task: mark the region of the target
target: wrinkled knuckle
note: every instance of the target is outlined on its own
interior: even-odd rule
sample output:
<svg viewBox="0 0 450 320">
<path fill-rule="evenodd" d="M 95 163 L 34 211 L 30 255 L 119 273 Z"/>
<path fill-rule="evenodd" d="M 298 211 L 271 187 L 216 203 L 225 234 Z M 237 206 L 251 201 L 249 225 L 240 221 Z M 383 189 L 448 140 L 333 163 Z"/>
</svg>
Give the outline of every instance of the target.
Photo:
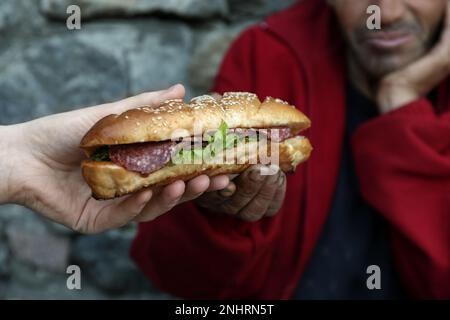
<svg viewBox="0 0 450 320">
<path fill-rule="evenodd" d="M 239 212 L 240 208 L 237 206 L 230 203 L 224 203 L 222 206 L 222 211 L 227 214 L 232 215 L 237 215 Z"/>
<path fill-rule="evenodd" d="M 255 194 L 255 189 L 257 188 L 255 185 L 255 187 L 248 188 L 250 187 L 243 188 L 239 188 L 236 190 L 236 194 L 243 198 L 253 198 Z"/>
<path fill-rule="evenodd" d="M 269 202 L 272 200 L 276 190 L 275 188 L 269 187 L 271 188 L 266 188 L 262 189 L 258 195 L 258 199 L 261 201 L 265 202 Z"/>
</svg>

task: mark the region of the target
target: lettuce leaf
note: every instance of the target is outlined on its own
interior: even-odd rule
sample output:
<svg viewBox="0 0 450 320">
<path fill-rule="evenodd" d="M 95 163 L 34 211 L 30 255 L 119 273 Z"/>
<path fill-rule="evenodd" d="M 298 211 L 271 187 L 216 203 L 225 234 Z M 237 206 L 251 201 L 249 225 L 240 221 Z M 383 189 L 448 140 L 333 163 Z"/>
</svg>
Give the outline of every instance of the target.
<svg viewBox="0 0 450 320">
<path fill-rule="evenodd" d="M 238 135 L 234 133 L 228 133 L 228 126 L 226 122 L 222 121 L 217 131 L 212 135 L 208 137 L 208 144 L 201 149 L 184 150 L 182 149 L 177 153 L 176 153 L 172 159 L 172 163 L 200 163 L 202 159 L 207 159 L 215 156 L 224 150 L 234 147 L 239 143 L 240 139 Z M 249 139 L 245 139 L 245 143 L 249 141 Z M 196 159 L 199 159 L 200 161 L 195 162 Z"/>
<path fill-rule="evenodd" d="M 91 155 L 90 159 L 94 161 L 110 161 L 109 152 L 109 147 L 107 146 L 103 146 L 93 151 L 95 152 Z"/>
</svg>

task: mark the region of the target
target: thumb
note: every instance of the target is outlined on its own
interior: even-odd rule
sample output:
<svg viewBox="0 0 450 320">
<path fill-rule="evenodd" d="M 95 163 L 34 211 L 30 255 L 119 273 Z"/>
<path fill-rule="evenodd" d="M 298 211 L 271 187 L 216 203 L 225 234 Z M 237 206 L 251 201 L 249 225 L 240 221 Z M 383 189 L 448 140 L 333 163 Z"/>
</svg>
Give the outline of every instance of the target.
<svg viewBox="0 0 450 320">
<path fill-rule="evenodd" d="M 185 94 L 185 90 L 184 86 L 180 84 L 177 84 L 165 90 L 143 93 L 114 103 L 115 106 L 112 106 L 123 110 L 122 111 L 147 105 L 152 106 L 157 105 L 166 100 L 173 99 L 183 99 Z"/>
<path fill-rule="evenodd" d="M 97 117 L 101 118 L 102 117 L 111 114 L 116 113 L 116 114 L 124 112 L 130 109 L 136 108 L 144 106 L 156 106 L 166 100 L 175 99 L 183 99 L 185 95 L 185 88 L 182 84 L 177 84 L 164 90 L 149 92 L 142 93 L 125 99 L 114 102 L 101 105 L 94 107 Z"/>
</svg>

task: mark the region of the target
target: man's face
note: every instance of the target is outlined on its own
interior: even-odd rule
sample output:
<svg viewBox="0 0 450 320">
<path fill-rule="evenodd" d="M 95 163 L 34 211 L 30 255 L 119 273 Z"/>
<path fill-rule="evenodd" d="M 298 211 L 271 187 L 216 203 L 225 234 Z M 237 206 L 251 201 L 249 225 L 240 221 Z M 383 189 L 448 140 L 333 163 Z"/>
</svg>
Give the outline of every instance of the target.
<svg viewBox="0 0 450 320">
<path fill-rule="evenodd" d="M 447 0 L 329 0 L 330 4 L 334 9 L 350 49 L 351 57 L 373 78 L 378 79 L 386 74 L 403 67 L 423 56 L 432 45 L 437 31 L 444 16 Z M 366 23 L 368 18 L 367 9 L 370 5 L 378 5 L 381 10 L 381 30 L 368 30 Z"/>
</svg>

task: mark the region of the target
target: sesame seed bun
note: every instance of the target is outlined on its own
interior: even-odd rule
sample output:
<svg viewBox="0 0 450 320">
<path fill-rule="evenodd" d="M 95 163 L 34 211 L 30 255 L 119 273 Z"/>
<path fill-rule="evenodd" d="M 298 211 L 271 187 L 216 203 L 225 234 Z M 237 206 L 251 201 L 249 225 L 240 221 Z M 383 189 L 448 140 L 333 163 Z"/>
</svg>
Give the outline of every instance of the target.
<svg viewBox="0 0 450 320">
<path fill-rule="evenodd" d="M 154 187 L 166 185 L 177 180 L 181 180 L 186 181 L 202 174 L 213 176 L 221 174 L 225 174 L 240 173 L 250 166 L 252 162 L 253 156 L 249 155 L 246 161 L 236 161 L 237 164 L 210 164 L 206 163 L 198 164 L 179 164 L 166 166 L 146 176 L 128 170 L 111 162 L 100 162 L 89 160 L 85 160 L 82 164 L 82 173 L 85 179 L 93 191 L 93 196 L 98 199 L 108 199 L 120 196 L 140 190 L 147 187 Z M 297 136 L 286 140 L 279 144 L 279 167 L 285 172 L 290 172 L 294 171 L 297 165 L 305 161 L 309 158 L 312 148 L 310 142 L 305 138 Z M 255 142 L 249 144 L 249 150 L 256 150 Z M 266 154 L 270 154 L 269 150 Z"/>
<path fill-rule="evenodd" d="M 105 145 L 113 145 L 143 142 L 171 140 L 175 135 L 179 138 L 194 135 L 195 126 L 202 128 L 202 133 L 211 129 L 217 129 L 222 121 L 226 122 L 229 128 L 264 128 L 280 126 L 288 126 L 294 135 L 310 126 L 310 120 L 296 108 L 281 100 L 268 97 L 262 103 L 255 94 L 244 92 L 230 92 L 220 96 L 214 97 L 207 95 L 194 98 L 189 103 L 185 103 L 181 100 L 169 100 L 156 107 L 145 106 L 127 111 L 119 115 L 115 114 L 107 116 L 99 121 L 89 130 L 80 143 L 80 147 L 84 149 L 88 155 L 97 147 Z"/>
<path fill-rule="evenodd" d="M 304 114 L 284 101 L 268 97 L 262 103 L 255 94 L 243 92 L 230 92 L 220 96 L 205 95 L 192 99 L 189 104 L 179 100 L 169 100 L 156 107 L 145 106 L 118 114 L 110 115 L 97 122 L 86 134 L 79 145 L 89 157 L 94 150 L 102 146 L 108 146 L 147 142 L 155 142 L 187 137 L 197 134 L 200 126 L 202 134 L 209 130 L 219 128 L 223 120 L 230 128 L 262 128 L 289 127 L 293 137 L 310 126 L 311 122 Z M 162 186 L 177 180 L 188 180 L 202 174 L 210 176 L 222 174 L 240 173 L 254 163 L 260 163 L 260 159 L 253 154 L 245 157 L 246 161 L 241 160 L 231 164 L 215 164 L 211 163 L 191 164 L 176 164 L 170 163 L 158 170 L 147 175 L 134 172 L 112 162 L 85 160 L 82 164 L 82 175 L 92 189 L 94 197 L 101 199 L 108 199 L 124 195 L 148 187 Z M 293 171 L 298 164 L 309 159 L 312 148 L 307 138 L 297 136 L 278 143 L 280 169 L 286 172 Z M 248 142 L 249 147 L 255 150 L 257 142 Z"/>
</svg>

